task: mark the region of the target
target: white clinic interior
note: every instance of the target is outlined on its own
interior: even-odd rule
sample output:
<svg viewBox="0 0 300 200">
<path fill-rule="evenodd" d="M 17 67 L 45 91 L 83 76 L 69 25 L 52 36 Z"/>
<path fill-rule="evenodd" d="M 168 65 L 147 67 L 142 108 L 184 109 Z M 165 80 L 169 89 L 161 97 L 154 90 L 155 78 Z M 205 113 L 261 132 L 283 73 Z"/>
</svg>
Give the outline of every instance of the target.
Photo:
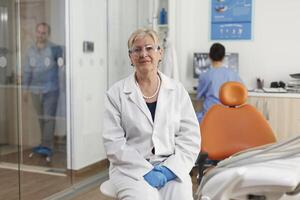
<svg viewBox="0 0 300 200">
<path fill-rule="evenodd" d="M 268 94 L 255 92 L 258 77 L 263 80 L 266 87 L 272 82 L 282 81 L 286 83 L 291 80 L 290 74 L 300 73 L 300 64 L 297 59 L 300 52 L 300 0 L 252 0 L 252 38 L 248 40 L 211 40 L 211 0 L 205 0 L 41 0 L 0 0 L 0 47 L 9 51 L 0 51 L 0 56 L 7 56 L 9 67 L 0 69 L 6 81 L 1 82 L 0 105 L 0 178 L 0 189 L 10 182 L 9 187 L 0 191 L 0 199 L 65 199 L 79 195 L 79 191 L 86 191 L 86 189 L 76 191 L 76 188 L 90 188 L 100 184 L 99 180 L 107 176 L 108 163 L 102 140 L 104 100 L 106 90 L 117 81 L 134 72 L 128 56 L 127 39 L 136 28 L 145 27 L 154 28 L 174 46 L 178 67 L 178 79 L 189 93 L 196 107 L 194 86 L 197 86 L 197 80 L 193 76 L 193 53 L 198 52 L 208 52 L 211 45 L 215 42 L 223 43 L 227 52 L 239 53 L 239 65 L 238 72 L 249 92 L 248 102 L 256 107 L 269 121 L 270 125 L 280 140 L 288 139 L 300 134 L 300 93 L 282 94 L 272 93 Z M 64 96 L 60 99 L 65 112 L 56 121 L 55 137 L 62 143 L 57 142 L 57 157 L 53 157 L 53 163 L 47 163 L 39 157 L 28 158 L 30 148 L 38 145 L 39 137 L 38 125 L 30 104 L 23 104 L 20 84 L 22 77 L 21 72 L 26 50 L 34 39 L 35 22 L 46 21 L 51 27 L 50 40 L 62 46 L 65 51 L 65 64 L 61 70 L 63 74 L 62 80 Z M 28 183 L 41 181 L 50 179 L 55 189 L 47 191 L 47 186 L 33 185 L 27 187 Z M 159 25 L 159 12 L 163 7 L 167 12 L 167 24 Z M 83 51 L 84 42 L 92 42 L 93 51 Z M 28 187 L 36 189 L 28 192 Z"/>
</svg>

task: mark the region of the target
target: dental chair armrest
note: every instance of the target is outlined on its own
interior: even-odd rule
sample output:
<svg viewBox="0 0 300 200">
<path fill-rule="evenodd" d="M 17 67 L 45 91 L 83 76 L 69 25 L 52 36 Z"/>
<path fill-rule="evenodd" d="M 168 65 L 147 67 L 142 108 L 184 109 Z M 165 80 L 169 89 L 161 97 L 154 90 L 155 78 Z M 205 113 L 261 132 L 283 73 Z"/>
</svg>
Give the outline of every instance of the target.
<svg viewBox="0 0 300 200">
<path fill-rule="evenodd" d="M 200 183 L 203 176 L 203 173 L 205 169 L 205 163 L 208 158 L 208 153 L 204 152 L 200 152 L 198 156 L 196 161 L 196 165 L 198 168 L 197 182 L 198 184 Z"/>
</svg>

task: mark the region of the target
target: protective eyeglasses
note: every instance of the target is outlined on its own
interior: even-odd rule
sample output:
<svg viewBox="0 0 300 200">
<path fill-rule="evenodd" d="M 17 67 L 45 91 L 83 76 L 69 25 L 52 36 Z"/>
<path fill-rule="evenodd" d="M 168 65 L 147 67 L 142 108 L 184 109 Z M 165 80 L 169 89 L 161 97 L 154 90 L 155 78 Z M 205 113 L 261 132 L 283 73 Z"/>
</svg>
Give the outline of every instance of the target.
<svg viewBox="0 0 300 200">
<path fill-rule="evenodd" d="M 143 52 L 146 51 L 148 55 L 153 53 L 159 50 L 160 48 L 160 46 L 156 45 L 146 45 L 143 47 L 134 47 L 130 49 L 129 48 L 129 53 L 135 55 L 139 55 Z"/>
</svg>

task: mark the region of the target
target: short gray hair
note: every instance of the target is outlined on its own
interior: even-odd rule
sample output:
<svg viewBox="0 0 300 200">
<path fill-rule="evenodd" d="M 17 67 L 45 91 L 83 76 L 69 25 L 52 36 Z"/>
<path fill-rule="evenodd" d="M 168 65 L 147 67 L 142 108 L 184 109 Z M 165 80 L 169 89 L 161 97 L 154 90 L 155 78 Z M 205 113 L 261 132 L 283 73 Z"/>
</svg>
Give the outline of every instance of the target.
<svg viewBox="0 0 300 200">
<path fill-rule="evenodd" d="M 158 45 L 160 45 L 160 42 L 159 37 L 157 33 L 157 32 L 152 29 L 140 28 L 142 29 L 138 29 L 132 33 L 128 40 L 128 49 L 131 49 L 135 40 L 139 37 L 142 37 L 149 36 L 153 39 L 155 44 Z"/>
</svg>

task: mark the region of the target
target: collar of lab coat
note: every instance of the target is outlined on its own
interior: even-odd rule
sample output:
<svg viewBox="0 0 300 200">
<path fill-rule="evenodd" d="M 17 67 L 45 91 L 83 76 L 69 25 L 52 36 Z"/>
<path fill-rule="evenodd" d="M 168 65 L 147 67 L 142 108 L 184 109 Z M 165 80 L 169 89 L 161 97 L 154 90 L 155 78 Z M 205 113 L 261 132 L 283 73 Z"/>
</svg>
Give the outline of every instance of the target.
<svg viewBox="0 0 300 200">
<path fill-rule="evenodd" d="M 124 83 L 124 87 L 123 92 L 128 95 L 131 100 L 136 104 L 147 117 L 151 124 L 153 125 L 151 114 L 148 108 L 140 90 L 136 84 L 135 77 L 135 73 L 134 73 L 126 79 Z M 169 78 L 159 71 L 158 72 L 161 79 L 161 84 L 159 93 L 157 101 L 157 106 L 155 116 L 155 121 L 158 121 L 161 116 L 159 116 L 163 113 L 167 113 L 159 109 L 163 107 L 163 104 L 168 102 L 167 100 L 169 96 L 169 92 L 175 89 L 175 83 Z"/>
</svg>

